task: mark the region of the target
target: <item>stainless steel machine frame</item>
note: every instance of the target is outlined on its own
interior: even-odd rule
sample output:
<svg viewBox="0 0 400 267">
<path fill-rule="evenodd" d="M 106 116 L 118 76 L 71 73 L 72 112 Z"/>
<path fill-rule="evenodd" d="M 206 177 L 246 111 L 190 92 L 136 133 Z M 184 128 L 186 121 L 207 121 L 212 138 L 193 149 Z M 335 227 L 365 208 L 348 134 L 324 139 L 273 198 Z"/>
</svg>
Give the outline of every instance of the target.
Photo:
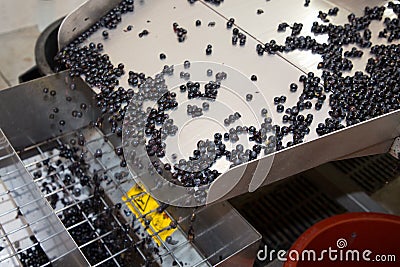
<svg viewBox="0 0 400 267">
<path fill-rule="evenodd" d="M 89 264 L 80 250 L 87 245 L 77 246 L 46 201 L 42 198 L 26 168 L 33 166 L 33 162 L 23 165 L 14 149 L 40 155 L 42 160 L 49 156 L 41 148 L 50 143 L 59 143 L 77 131 L 84 132 L 90 141 L 87 148 L 91 157 L 97 144 L 104 139 L 103 133 L 86 126 L 98 116 L 98 110 L 94 107 L 92 90 L 80 79 L 70 80 L 66 71 L 0 92 L 0 128 L 5 132 L 0 138 L 0 173 L 3 187 L 0 196 L 12 196 L 14 205 L 4 215 L 15 212 L 18 207 L 27 207 L 39 210 L 32 219 L 29 212 L 21 211 L 26 222 L 10 231 L 2 229 L 1 236 L 7 239 L 10 252 L 8 259 L 14 258 L 18 265 L 16 246 L 10 239 L 11 235 L 22 230 L 30 229 L 39 236 L 38 240 L 54 265 L 59 266 L 73 262 L 74 266 L 85 266 Z M 214 205 L 197 210 L 194 226 L 197 230 L 197 236 L 194 242 L 188 242 L 186 234 L 193 211 L 189 209 L 169 208 L 168 214 L 180 223 L 174 239 L 181 240 L 177 248 L 163 242 L 165 262 L 169 264 L 175 262 L 181 267 L 180 259 L 191 261 L 195 266 L 210 265 L 241 266 L 252 265 L 261 236 L 225 200 L 285 178 L 291 175 L 333 160 L 387 152 L 399 132 L 400 112 L 396 111 L 320 138 L 314 132 L 305 143 L 276 153 L 233 170 L 221 177 L 221 183 L 240 173 L 244 173 L 238 185 Z M 295 53 L 290 55 L 282 54 L 260 58 L 255 54 L 254 47 L 265 38 L 282 38 L 274 32 L 280 17 L 268 14 L 277 8 L 288 10 L 291 22 L 302 20 L 316 15 L 319 10 L 338 5 L 345 14 L 338 16 L 337 21 L 343 20 L 347 12 L 358 12 L 360 3 L 356 1 L 349 3 L 340 0 L 322 1 L 313 1 L 306 13 L 297 12 L 296 6 L 287 9 L 288 1 L 270 1 L 274 8 L 264 8 L 265 13 L 257 21 L 253 15 L 242 11 L 255 12 L 259 7 L 256 1 L 228 1 L 219 7 L 213 6 L 204 1 L 199 1 L 195 7 L 189 7 L 188 1 L 139 1 L 134 15 L 126 21 L 139 29 L 149 26 L 150 32 L 171 28 L 169 24 L 160 26 L 159 22 L 171 15 L 172 5 L 181 12 L 173 18 L 193 29 L 193 14 L 201 14 L 203 22 L 214 21 L 217 26 L 213 31 L 199 32 L 191 41 L 200 43 L 196 49 L 203 50 L 204 40 L 218 36 L 211 41 L 217 46 L 230 39 L 230 32 L 224 29 L 228 17 L 236 17 L 236 25 L 250 37 L 246 46 L 240 50 L 241 57 L 231 57 L 239 48 L 230 48 L 211 59 L 235 67 L 248 76 L 260 69 L 258 86 L 269 102 L 301 74 L 313 70 L 314 60 Z M 103 1 L 89 0 L 63 20 L 59 34 L 59 43 L 62 48 L 96 21 L 119 1 L 115 0 Z M 142 70 L 153 74 L 159 71 L 164 63 L 150 64 L 144 58 L 149 55 L 141 51 L 153 51 L 147 42 L 137 43 L 137 36 L 126 36 L 120 33 L 114 35 L 115 40 L 135 41 L 136 50 L 129 54 L 111 42 L 105 43 L 105 48 L 117 61 L 127 56 L 127 65 L 140 62 Z M 104 200 L 105 205 L 115 204 L 136 183 L 130 175 L 122 182 L 114 181 L 108 191 L 110 199 Z M 165 45 L 169 57 L 177 64 L 192 56 L 195 61 L 210 60 L 203 55 L 194 54 L 189 50 L 176 50 L 175 39 Z M 81 119 L 71 118 L 71 112 L 84 102 L 90 106 Z M 118 138 L 110 134 L 107 148 L 119 147 Z M 50 233 L 41 236 L 42 222 L 51 223 Z M 110 260 L 117 262 L 116 257 L 124 252 L 119 250 L 94 266 Z M 48 115 L 55 106 L 61 109 L 54 120 L 49 120 Z M 328 110 L 324 109 L 316 115 L 315 125 L 325 117 Z M 32 195 L 24 194 L 27 198 L 20 198 L 15 193 L 19 190 L 29 190 Z M 268 173 L 263 168 L 264 163 L 270 161 L 274 157 L 273 163 Z M 43 87 L 56 92 L 54 97 L 42 93 Z M 93 159 L 95 164 L 105 170 L 113 168 Z M 388 1 L 368 1 L 362 5 L 382 4 Z M 12 173 L 18 173 L 20 179 L 4 179 Z M 211 196 L 220 194 L 219 188 L 210 188 Z M 147 16 L 144 22 L 136 16 L 141 12 Z M 70 83 L 76 83 L 77 91 L 70 90 Z M 277 79 L 281 73 L 287 73 L 285 79 Z M 290 104 L 296 100 L 294 96 L 288 100 Z M 65 121 L 65 127 L 59 124 L 60 119 Z M 103 40 L 97 34 L 93 40 Z M 67 96 L 72 98 L 71 102 L 64 101 Z M 151 14 L 151 10 L 165 11 Z M 349 198 L 340 200 L 348 204 Z M 95 240 L 102 240 L 103 236 L 97 236 Z M 263 29 L 258 25 L 269 25 Z M 149 41 L 155 41 L 151 34 Z M 109 164 L 115 164 L 111 157 Z M 36 225 L 40 225 L 40 229 L 35 229 Z M 117 221 L 122 224 L 125 220 Z"/>
<path fill-rule="evenodd" d="M 67 72 L 62 72 L 0 91 L 0 127 L 5 131 L 1 138 L 0 163 L 0 179 L 2 186 L 1 197 L 5 197 L 15 204 L 8 206 L 3 206 L 0 221 L 2 225 L 7 221 L 7 229 L 2 229 L 1 236 L 8 241 L 0 257 L 1 263 L 19 264 L 17 255 L 15 234 L 29 239 L 29 235 L 34 234 L 38 241 L 33 244 L 21 243 L 22 252 L 39 243 L 49 258 L 51 264 L 55 266 L 64 266 L 69 263 L 75 266 L 86 266 L 90 265 L 81 250 L 96 241 L 101 241 L 108 236 L 114 234 L 112 230 L 84 244 L 77 245 L 68 232 L 74 228 L 87 223 L 93 227 L 88 214 L 84 214 L 85 219 L 75 225 L 65 227 L 57 217 L 65 210 L 74 206 L 80 208 L 85 198 L 75 198 L 70 206 L 52 209 L 47 202 L 52 195 L 63 193 L 66 199 L 74 198 L 70 193 L 66 193 L 72 185 L 65 185 L 61 179 L 61 174 L 56 175 L 59 188 L 50 193 L 44 194 L 39 191 L 38 187 L 50 174 L 37 178 L 32 177 L 31 173 L 37 170 L 37 164 L 47 160 L 59 159 L 57 152 L 52 152 L 60 143 L 68 143 L 70 139 L 76 137 L 77 132 L 84 134 L 88 160 L 91 164 L 91 171 L 95 170 L 109 173 L 112 179 L 109 183 L 102 183 L 107 196 L 102 200 L 105 207 L 111 207 L 120 202 L 123 196 L 127 197 L 123 207 L 128 210 L 126 204 L 133 203 L 126 193 L 137 184 L 130 174 L 122 180 L 117 180 L 111 175 L 123 169 L 119 166 L 119 159 L 114 153 L 114 148 L 121 145 L 116 136 L 112 134 L 107 135 L 108 142 L 104 141 L 105 135 L 100 131 L 87 125 L 96 118 L 98 110 L 93 107 L 94 92 L 80 79 L 71 80 Z M 234 263 L 244 266 L 252 264 L 261 237 L 228 202 L 224 202 L 195 211 L 196 219 L 192 226 L 196 228 L 196 239 L 189 243 L 186 233 L 193 213 L 193 209 L 168 209 L 169 216 L 178 222 L 178 229 L 171 236 L 177 243 L 169 244 L 156 235 L 154 236 L 161 242 L 160 247 L 164 264 L 170 266 L 174 263 L 178 266 L 183 266 L 184 262 L 189 263 L 193 266 L 230 266 Z M 90 266 L 97 266 L 108 261 L 114 261 L 119 267 L 117 257 L 125 252 L 127 248 L 113 253 L 110 249 L 105 259 Z M 118 224 L 122 225 L 131 223 L 131 217 L 122 212 L 114 218 Z M 78 109 L 82 102 L 88 106 L 81 119 L 71 116 L 72 111 Z M 26 221 L 22 226 L 16 225 L 14 217 L 11 219 L 5 215 L 15 216 L 16 211 L 21 210 L 21 217 Z M 99 146 L 103 149 L 104 156 L 97 160 L 93 155 Z M 60 108 L 54 119 L 48 117 L 55 106 Z M 71 83 L 76 84 L 77 90 L 70 90 Z M 86 199 L 92 198 L 94 194 L 89 192 Z M 59 124 L 60 119 L 66 121 L 64 126 Z M 48 94 L 43 92 L 43 88 L 49 88 Z M 65 97 L 70 97 L 72 101 L 67 101 Z M 7 142 L 6 135 L 11 141 Z M 19 153 L 14 152 L 15 147 Z M 142 228 L 139 233 L 144 233 Z M 141 225 L 137 222 L 136 227 Z"/>
</svg>

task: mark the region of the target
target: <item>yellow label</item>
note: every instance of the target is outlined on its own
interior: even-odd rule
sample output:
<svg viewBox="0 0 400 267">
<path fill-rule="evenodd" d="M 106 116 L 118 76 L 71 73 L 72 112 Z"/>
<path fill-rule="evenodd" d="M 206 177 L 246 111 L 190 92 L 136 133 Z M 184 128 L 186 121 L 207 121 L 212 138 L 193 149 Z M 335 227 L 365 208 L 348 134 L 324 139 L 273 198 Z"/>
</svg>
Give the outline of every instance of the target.
<svg viewBox="0 0 400 267">
<path fill-rule="evenodd" d="M 159 213 L 156 211 L 159 206 L 156 200 L 150 196 L 147 192 L 142 189 L 137 185 L 130 189 L 127 193 L 129 199 L 125 196 L 122 197 L 122 199 L 126 204 L 129 208 L 136 216 L 138 218 L 146 214 L 146 218 L 150 220 L 150 224 L 152 228 L 147 228 L 147 232 L 151 235 L 154 235 L 153 238 L 158 245 L 161 245 L 161 241 L 157 237 L 157 235 L 164 241 L 165 241 L 167 237 L 171 235 L 177 229 L 163 230 L 168 227 L 172 221 L 171 219 L 165 212 Z M 143 219 L 138 219 L 144 227 L 146 227 Z M 154 236 L 155 232 L 160 232 L 158 231 L 164 230 L 163 231 Z"/>
</svg>

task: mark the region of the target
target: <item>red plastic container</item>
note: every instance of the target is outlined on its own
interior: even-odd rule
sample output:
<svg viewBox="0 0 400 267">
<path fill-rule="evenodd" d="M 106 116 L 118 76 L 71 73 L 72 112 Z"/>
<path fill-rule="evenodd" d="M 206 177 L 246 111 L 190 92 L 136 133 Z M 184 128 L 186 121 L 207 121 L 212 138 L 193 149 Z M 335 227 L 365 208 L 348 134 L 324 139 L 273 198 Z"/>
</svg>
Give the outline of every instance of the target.
<svg viewBox="0 0 400 267">
<path fill-rule="evenodd" d="M 284 267 L 346 267 L 400 267 L 400 217 L 392 215 L 373 213 L 349 213 L 328 218 L 316 224 L 303 233 L 300 237 L 293 245 L 286 255 L 287 260 L 284 265 Z"/>
</svg>

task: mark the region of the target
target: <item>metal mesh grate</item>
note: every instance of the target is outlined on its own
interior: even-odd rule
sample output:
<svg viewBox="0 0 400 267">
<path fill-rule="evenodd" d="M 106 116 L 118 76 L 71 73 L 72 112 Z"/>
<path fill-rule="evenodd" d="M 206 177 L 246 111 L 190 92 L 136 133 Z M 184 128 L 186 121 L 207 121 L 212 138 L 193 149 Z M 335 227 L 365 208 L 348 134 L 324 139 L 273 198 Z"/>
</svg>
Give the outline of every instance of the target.
<svg viewBox="0 0 400 267">
<path fill-rule="evenodd" d="M 0 266 L 52 266 L 52 263 L 58 260 L 57 255 L 66 255 L 75 248 L 73 242 L 69 242 L 68 237 L 65 230 L 43 198 L 17 155 L 0 129 L 0 211 Z M 48 254 L 45 253 L 44 248 L 45 248 Z"/>
<path fill-rule="evenodd" d="M 108 140 L 109 136 L 104 136 L 102 132 L 94 128 L 85 128 L 80 131 L 68 134 L 47 142 L 33 146 L 19 153 L 26 168 L 34 176 L 34 181 L 82 252 L 92 266 L 158 266 L 163 263 L 168 265 L 183 266 L 185 259 L 180 257 L 179 261 L 175 255 L 184 250 L 195 265 L 201 266 L 205 261 L 197 252 L 176 223 L 178 231 L 174 232 L 175 245 L 167 244 L 159 235 L 164 231 L 171 229 L 171 226 L 161 229 L 154 230 L 150 224 L 146 229 L 141 222 L 147 217 L 136 217 L 128 207 L 135 208 L 132 198 L 125 193 L 137 184 L 125 166 L 121 166 L 121 158 L 115 154 L 115 149 Z M 70 167 L 82 159 L 88 167 L 81 173 L 77 173 Z M 61 154 L 63 150 L 58 148 L 73 143 L 67 147 L 74 156 L 66 157 Z M 102 157 L 95 157 L 95 152 L 100 147 L 102 151 Z M 83 145 L 79 145 L 79 138 L 83 135 L 85 141 Z M 125 196 L 127 201 L 121 200 Z M 150 228 L 153 234 L 148 233 Z M 155 240 L 159 242 L 158 246 Z"/>
<path fill-rule="evenodd" d="M 23 266 L 32 265 L 33 263 L 37 263 L 43 266 L 51 266 L 51 261 L 44 252 L 40 244 L 34 236 L 33 232 L 28 223 L 19 209 L 13 198 L 9 196 L 10 191 L 6 188 L 4 184 L 1 184 L 0 189 L 1 202 L 0 227 L 0 262 L 8 266 L 16 266 L 20 265 Z"/>
<path fill-rule="evenodd" d="M 380 155 L 376 155 L 356 158 L 339 161 L 330 163 L 331 164 L 342 172 L 342 174 L 355 182 L 359 186 L 368 194 L 371 195 L 380 189 L 386 184 L 390 182 L 400 175 L 399 166 L 398 160 L 394 158 L 388 154 L 384 154 Z"/>
<path fill-rule="evenodd" d="M 271 188 L 266 188 L 267 192 L 262 191 L 250 196 L 245 200 L 239 198 L 232 201 L 232 203 L 238 210 L 263 236 L 262 249 L 266 244 L 269 249 L 282 250 L 287 250 L 302 233 L 314 224 L 321 220 L 332 216 L 338 214 L 346 212 L 344 208 L 331 199 L 301 174 Z M 256 262 L 254 266 L 262 266 L 268 262 Z"/>
</svg>

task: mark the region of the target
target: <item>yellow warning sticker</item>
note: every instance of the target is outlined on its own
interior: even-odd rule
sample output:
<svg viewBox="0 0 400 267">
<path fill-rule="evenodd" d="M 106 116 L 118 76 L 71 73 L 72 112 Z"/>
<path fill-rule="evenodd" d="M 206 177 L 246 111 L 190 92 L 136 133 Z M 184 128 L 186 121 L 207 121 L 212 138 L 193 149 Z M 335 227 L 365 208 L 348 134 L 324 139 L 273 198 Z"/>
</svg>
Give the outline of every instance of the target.
<svg viewBox="0 0 400 267">
<path fill-rule="evenodd" d="M 133 213 L 134 213 L 144 227 L 146 227 L 145 220 L 146 217 L 150 222 L 151 227 L 146 228 L 148 233 L 153 236 L 153 238 L 158 245 L 162 245 L 156 234 L 157 233 L 160 238 L 165 241 L 167 237 L 171 235 L 176 229 L 164 230 L 170 225 L 172 221 L 170 217 L 164 212 L 158 214 L 157 209 L 159 205 L 155 199 L 153 198 L 145 191 L 137 185 L 136 185 L 127 192 L 128 199 L 125 195 L 122 199 Z M 146 216 L 144 218 L 140 218 L 144 215 Z M 130 199 L 132 201 L 127 201 Z"/>
</svg>

